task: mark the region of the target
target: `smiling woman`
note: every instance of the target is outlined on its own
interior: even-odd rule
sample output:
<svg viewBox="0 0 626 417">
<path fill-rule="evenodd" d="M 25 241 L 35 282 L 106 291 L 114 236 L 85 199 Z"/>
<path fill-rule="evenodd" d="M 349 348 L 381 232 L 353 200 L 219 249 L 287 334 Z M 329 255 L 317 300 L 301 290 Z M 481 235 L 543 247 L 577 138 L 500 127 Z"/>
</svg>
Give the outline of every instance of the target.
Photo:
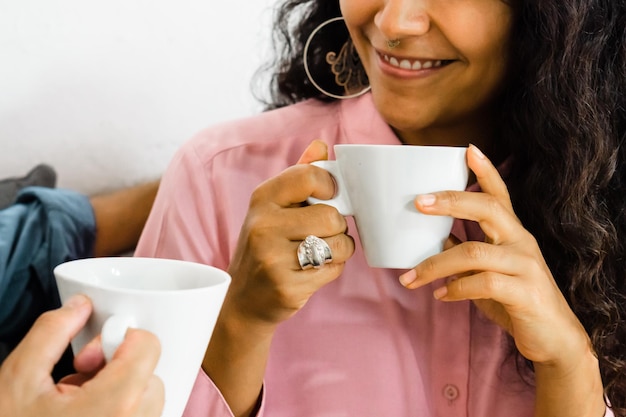
<svg viewBox="0 0 626 417">
<path fill-rule="evenodd" d="M 409 144 L 438 144 L 461 145 L 468 142 L 483 145 L 485 129 L 493 123 L 483 110 L 491 105 L 504 80 L 508 53 L 507 46 L 511 30 L 512 12 L 510 6 L 498 0 L 453 2 L 435 1 L 427 5 L 421 1 L 394 1 L 390 2 L 341 0 L 341 10 L 372 87 L 372 96 L 377 109 L 385 120 L 394 128 L 402 141 Z M 390 38 L 401 41 L 397 47 L 390 49 L 386 43 Z M 388 3 L 382 8 L 381 3 Z"/>
<path fill-rule="evenodd" d="M 387 416 L 604 416 L 626 416 L 626 291 L 623 274 L 626 182 L 626 74 L 626 46 L 622 41 L 626 11 L 618 2 L 583 0 L 568 8 L 558 1 L 442 0 L 284 0 L 277 10 L 276 49 L 271 96 L 265 114 L 205 129 L 179 150 L 169 168 L 137 251 L 140 255 L 179 258 L 227 267 L 233 279 L 185 416 Z M 476 181 L 465 191 L 438 190 L 415 197 L 414 208 L 422 213 L 456 218 L 445 249 L 408 270 L 370 268 L 363 256 L 355 223 L 326 204 L 306 205 L 308 198 L 330 199 L 336 191 L 332 176 L 309 163 L 334 156 L 332 146 L 344 143 L 467 146 L 467 163 Z M 357 74 L 371 86 L 371 93 L 343 100 L 325 96 L 306 75 L 307 69 L 314 80 L 341 81 Z M 323 239 L 330 249 L 332 262 L 304 270 L 298 262 L 298 246 L 310 235 Z M 302 54 L 312 33 L 340 16 L 348 30 L 320 37 L 307 55 Z M 327 60 L 329 54 L 354 50 L 358 53 L 342 68 Z"/>
</svg>

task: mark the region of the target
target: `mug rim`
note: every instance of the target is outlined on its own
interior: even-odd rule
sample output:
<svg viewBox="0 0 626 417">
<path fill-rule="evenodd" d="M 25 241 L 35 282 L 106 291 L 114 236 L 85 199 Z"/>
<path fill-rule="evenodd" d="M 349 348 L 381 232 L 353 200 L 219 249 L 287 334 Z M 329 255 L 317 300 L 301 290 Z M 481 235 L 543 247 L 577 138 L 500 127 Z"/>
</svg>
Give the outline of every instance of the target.
<svg viewBox="0 0 626 417">
<path fill-rule="evenodd" d="M 395 144 L 385 144 L 347 143 L 340 143 L 333 146 L 335 148 L 351 147 L 378 148 L 416 148 L 423 149 L 427 148 L 432 149 L 442 149 L 463 150 L 467 150 L 469 146 L 455 146 L 433 145 L 421 145 Z"/>
<path fill-rule="evenodd" d="M 90 288 L 127 293 L 147 294 L 151 293 L 158 294 L 206 291 L 212 290 L 216 288 L 229 285 L 232 279 L 226 271 L 211 265 L 196 262 L 173 259 L 161 258 L 139 257 L 90 257 L 64 262 L 56 266 L 53 270 L 55 280 L 71 281 Z M 92 263 L 105 264 L 109 263 L 112 268 L 116 266 L 110 262 L 127 263 L 134 262 L 138 260 L 170 265 L 176 264 L 199 269 L 209 270 L 217 273 L 217 282 L 210 285 L 204 285 L 188 288 L 166 289 L 149 289 L 130 288 L 121 286 L 102 284 L 98 284 L 69 273 L 70 270 L 78 265 Z"/>
</svg>

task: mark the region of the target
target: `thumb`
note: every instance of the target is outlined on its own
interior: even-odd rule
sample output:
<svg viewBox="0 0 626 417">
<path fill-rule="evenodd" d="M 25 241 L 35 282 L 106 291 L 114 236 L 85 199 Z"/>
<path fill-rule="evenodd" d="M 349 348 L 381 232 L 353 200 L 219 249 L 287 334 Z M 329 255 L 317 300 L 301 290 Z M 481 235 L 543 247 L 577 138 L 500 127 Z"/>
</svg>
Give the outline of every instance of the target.
<svg viewBox="0 0 626 417">
<path fill-rule="evenodd" d="M 320 140 L 313 140 L 305 150 L 299 159 L 297 163 L 300 164 L 307 164 L 319 160 L 324 160 L 328 159 L 328 147 L 326 143 Z"/>
<path fill-rule="evenodd" d="M 5 364 L 8 368 L 15 366 L 20 368 L 16 374 L 21 376 L 20 382 L 27 385 L 31 383 L 40 381 L 43 374 L 49 376 L 55 364 L 68 346 L 71 340 L 87 322 L 92 310 L 90 300 L 82 295 L 77 295 L 68 300 L 61 308 L 44 313 L 37 319 L 29 332 L 6 360 Z"/>
</svg>

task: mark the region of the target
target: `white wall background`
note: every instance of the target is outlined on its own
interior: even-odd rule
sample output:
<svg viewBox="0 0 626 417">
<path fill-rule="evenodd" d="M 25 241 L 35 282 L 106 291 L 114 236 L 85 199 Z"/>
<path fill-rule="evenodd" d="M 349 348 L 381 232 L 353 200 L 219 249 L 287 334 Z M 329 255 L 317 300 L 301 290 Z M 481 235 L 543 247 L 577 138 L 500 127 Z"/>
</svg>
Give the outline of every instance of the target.
<svg viewBox="0 0 626 417">
<path fill-rule="evenodd" d="M 261 107 L 251 94 L 250 81 L 255 70 L 268 56 L 273 0 L 0 0 L 0 178 L 25 174 L 35 164 L 43 162 L 53 165 L 59 176 L 57 185 L 92 194 L 156 178 L 163 172 L 175 150 L 197 130 L 224 120 L 242 117 L 259 111 Z"/>
</svg>

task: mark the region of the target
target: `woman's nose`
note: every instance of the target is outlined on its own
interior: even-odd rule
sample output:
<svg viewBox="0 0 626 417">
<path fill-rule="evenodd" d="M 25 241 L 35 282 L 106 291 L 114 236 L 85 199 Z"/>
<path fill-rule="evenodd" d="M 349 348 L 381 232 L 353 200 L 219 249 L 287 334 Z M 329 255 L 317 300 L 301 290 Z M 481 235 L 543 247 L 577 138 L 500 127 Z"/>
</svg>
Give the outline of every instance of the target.
<svg viewBox="0 0 626 417">
<path fill-rule="evenodd" d="M 375 24 L 387 39 L 399 39 L 408 36 L 417 36 L 426 34 L 430 29 L 430 18 L 427 12 L 426 1 L 422 0 L 386 0 L 382 8 L 375 16 Z"/>
</svg>

